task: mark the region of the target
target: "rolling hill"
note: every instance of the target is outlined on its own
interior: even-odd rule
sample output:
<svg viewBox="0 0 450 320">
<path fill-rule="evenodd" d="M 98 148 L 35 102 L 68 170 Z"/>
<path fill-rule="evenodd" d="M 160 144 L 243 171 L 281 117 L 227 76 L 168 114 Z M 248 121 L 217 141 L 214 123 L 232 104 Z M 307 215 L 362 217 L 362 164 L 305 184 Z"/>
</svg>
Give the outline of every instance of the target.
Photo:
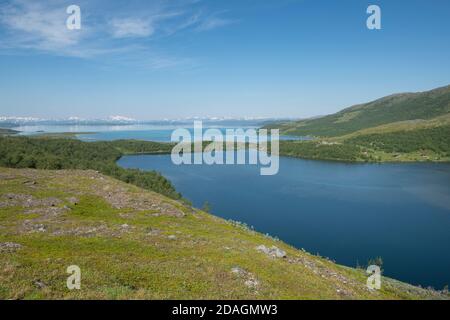
<svg viewBox="0 0 450 320">
<path fill-rule="evenodd" d="M 338 265 L 329 260 L 294 248 L 282 242 L 254 231 L 242 224 L 221 219 L 191 207 L 180 201 L 111 178 L 92 170 L 59 170 L 13 169 L 0 168 L 0 299 L 449 299 L 448 293 L 415 287 L 383 276 L 381 290 L 369 290 L 366 285 L 367 276 L 364 269 L 356 269 Z M 81 270 L 81 290 L 71 290 L 66 287 L 67 267 L 76 264 Z"/>
<path fill-rule="evenodd" d="M 279 128 L 282 134 L 304 136 L 333 137 L 346 135 L 361 130 L 397 122 L 412 121 L 419 123 L 423 120 L 428 120 L 443 116 L 450 114 L 450 86 L 446 86 L 429 91 L 416 93 L 404 93 L 391 95 L 368 103 L 352 106 L 334 114 L 328 115 L 323 117 L 298 121 L 271 124 L 266 126 L 266 128 Z"/>
<path fill-rule="evenodd" d="M 300 158 L 343 161 L 386 162 L 412 162 L 423 161 L 450 162 L 450 85 L 425 92 L 395 94 L 371 102 L 350 107 L 334 114 L 318 118 L 296 121 L 267 124 L 266 129 L 279 128 L 281 134 L 288 135 L 311 136 L 316 138 L 312 141 L 280 141 L 280 154 Z"/>
</svg>

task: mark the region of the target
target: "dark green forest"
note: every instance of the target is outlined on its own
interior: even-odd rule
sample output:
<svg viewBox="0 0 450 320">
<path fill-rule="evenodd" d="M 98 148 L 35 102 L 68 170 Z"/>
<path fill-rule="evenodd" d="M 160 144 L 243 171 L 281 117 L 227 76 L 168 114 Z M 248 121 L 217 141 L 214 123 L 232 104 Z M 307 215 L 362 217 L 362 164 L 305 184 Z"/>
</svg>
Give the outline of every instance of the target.
<svg viewBox="0 0 450 320">
<path fill-rule="evenodd" d="M 362 135 L 346 140 L 347 143 L 363 146 L 390 153 L 407 153 L 426 150 L 429 150 L 442 155 L 444 157 L 450 157 L 450 126 L 442 126 L 439 127 L 415 130 L 391 132 L 386 133 Z"/>
<path fill-rule="evenodd" d="M 280 155 L 309 159 L 315 159 L 339 161 L 363 161 L 368 160 L 361 151 L 361 147 L 354 145 L 345 143 L 343 144 L 324 144 L 320 142 L 312 141 L 280 141 Z"/>
<path fill-rule="evenodd" d="M 166 195 L 174 199 L 180 199 L 181 195 L 177 192 L 170 182 L 159 173 L 154 171 L 145 171 L 134 169 L 125 169 L 118 166 L 116 162 L 124 153 L 153 153 L 170 152 L 171 145 L 152 142 L 129 141 L 95 142 L 84 142 L 73 139 L 54 139 L 19 137 L 0 137 L 0 166 L 14 168 L 27 168 L 59 170 L 64 169 L 89 169 L 94 170 L 128 183 Z"/>
</svg>

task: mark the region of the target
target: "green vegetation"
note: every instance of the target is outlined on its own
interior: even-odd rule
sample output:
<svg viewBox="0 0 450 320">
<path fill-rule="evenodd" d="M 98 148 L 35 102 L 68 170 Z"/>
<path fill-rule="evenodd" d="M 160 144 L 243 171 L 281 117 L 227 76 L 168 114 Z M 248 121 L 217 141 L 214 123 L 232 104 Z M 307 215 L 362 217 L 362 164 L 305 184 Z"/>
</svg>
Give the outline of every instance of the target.
<svg viewBox="0 0 450 320">
<path fill-rule="evenodd" d="M 119 151 L 124 154 L 170 154 L 172 149 L 175 144 L 171 143 L 163 143 L 147 141 L 131 140 L 118 140 L 109 142 L 113 147 Z"/>
<path fill-rule="evenodd" d="M 13 136 L 17 131 L 0 128 L 0 168 L 0 184 L 0 299 L 261 299 L 449 299 L 448 293 L 422 289 L 383 277 L 381 291 L 367 289 L 365 271 L 341 266 L 328 260 L 291 247 L 267 235 L 261 235 L 242 223 L 224 220 L 209 215 L 210 205 L 206 202 L 202 210 L 195 209 L 183 201 L 170 182 L 159 173 L 120 168 L 115 162 L 125 154 L 169 154 L 175 144 L 130 140 L 83 142 L 75 139 L 76 133 L 44 134 L 31 137 Z M 311 141 L 280 141 L 280 155 L 313 159 L 344 161 L 450 161 L 450 86 L 426 92 L 398 94 L 346 109 L 333 115 L 301 121 L 269 124 L 267 128 L 280 128 L 283 134 L 322 137 Z M 66 288 L 66 267 L 75 264 L 81 267 L 82 273 L 82 289 L 71 291 Z M 270 248 L 275 247 L 285 253 L 285 258 L 278 258 L 256 248 Z M 382 258 L 376 258 L 368 263 L 382 266 Z M 236 148 L 250 145 L 240 144 Z"/>
<path fill-rule="evenodd" d="M 369 103 L 353 106 L 334 114 L 318 118 L 303 120 L 294 122 L 276 123 L 265 127 L 269 128 L 280 128 L 281 133 L 289 135 L 332 137 L 344 135 L 364 129 L 394 122 L 419 119 L 426 120 L 435 118 L 450 113 L 450 86 L 448 86 L 425 92 L 397 94 L 382 98 Z"/>
<path fill-rule="evenodd" d="M 355 106 L 325 117 L 294 122 L 277 123 L 269 124 L 266 128 L 279 128 L 282 134 L 310 136 L 316 136 L 315 140 L 306 142 L 300 141 L 281 141 L 280 146 L 280 154 L 302 158 L 347 161 L 450 161 L 450 86 L 421 93 L 412 93 L 392 95 L 369 103 Z"/>
<path fill-rule="evenodd" d="M 338 161 L 361 162 L 376 162 L 385 161 L 400 162 L 425 161 L 446 162 L 450 161 L 450 125 L 445 126 L 433 127 L 415 130 L 406 130 L 390 132 L 385 132 L 381 131 L 377 133 L 353 134 L 344 138 L 326 139 L 310 141 L 280 141 L 280 155 L 309 159 L 334 160 Z"/>
<path fill-rule="evenodd" d="M 446 158 L 450 158 L 450 126 L 444 126 L 440 127 L 407 131 L 380 133 L 362 135 L 347 139 L 346 142 L 355 145 L 364 146 L 389 153 L 406 153 L 419 152 L 427 150 L 441 155 Z"/>
<path fill-rule="evenodd" d="M 142 152 L 151 153 L 169 152 L 170 146 L 158 143 L 133 141 L 95 142 L 88 143 L 72 139 L 50 138 L 8 137 L 0 137 L 0 166 L 14 168 L 59 169 L 89 169 L 96 170 L 125 182 L 158 192 L 172 198 L 177 199 L 181 197 L 175 190 L 171 183 L 160 174 L 153 171 L 149 172 L 133 169 L 125 169 L 118 166 L 116 162 L 124 153 L 138 153 Z"/>
<path fill-rule="evenodd" d="M 340 161 L 347 161 L 351 162 L 356 161 L 365 161 L 369 160 L 368 156 L 363 153 L 363 149 L 357 146 L 350 144 L 346 144 L 334 142 L 318 141 L 280 141 L 280 155 L 301 158 Z"/>
<path fill-rule="evenodd" d="M 423 289 L 383 277 L 381 290 L 367 290 L 365 271 L 338 265 L 324 258 L 310 254 L 252 230 L 239 223 L 226 221 L 159 194 L 130 185 L 90 170 L 58 170 L 12 169 L 0 168 L 0 299 L 449 299 L 448 293 Z M 67 266 L 76 265 L 81 268 L 81 290 L 71 290 L 66 288 Z M 270 248 L 274 246 L 285 252 L 286 258 L 273 257 L 257 249 L 261 245 Z"/>
</svg>

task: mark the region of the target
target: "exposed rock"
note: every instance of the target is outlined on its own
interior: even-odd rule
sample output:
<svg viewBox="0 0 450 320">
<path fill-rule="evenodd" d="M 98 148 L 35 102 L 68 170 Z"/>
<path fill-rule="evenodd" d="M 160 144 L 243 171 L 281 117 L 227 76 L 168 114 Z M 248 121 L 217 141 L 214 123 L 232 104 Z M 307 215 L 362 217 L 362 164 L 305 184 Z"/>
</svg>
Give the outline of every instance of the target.
<svg viewBox="0 0 450 320">
<path fill-rule="evenodd" d="M 248 287 L 252 289 L 256 289 L 259 285 L 259 281 L 255 279 L 250 279 L 244 282 L 244 284 Z"/>
<path fill-rule="evenodd" d="M 33 224 L 33 221 L 29 220 L 24 220 L 23 224 L 23 228 L 25 232 L 35 233 L 36 232 L 45 232 L 47 231 L 47 227 L 43 224 Z"/>
<path fill-rule="evenodd" d="M 275 246 L 273 246 L 270 248 L 265 247 L 267 246 L 261 245 L 255 248 L 257 250 L 264 253 L 269 256 L 276 258 L 286 258 L 287 256 L 286 252 L 280 249 Z"/>
<path fill-rule="evenodd" d="M 45 283 L 44 283 L 40 280 L 36 280 L 34 283 L 37 288 L 42 289 L 46 287 Z"/>
<path fill-rule="evenodd" d="M 361 287 L 360 283 L 351 280 L 345 276 L 328 268 L 322 263 L 320 261 L 316 262 L 310 259 L 303 257 L 297 257 L 295 258 L 288 258 L 289 263 L 299 264 L 310 270 L 315 274 L 323 278 L 327 279 L 331 279 L 340 283 L 344 285 L 350 285 L 353 287 Z M 336 291 L 340 294 L 347 296 L 351 296 L 353 294 L 349 290 L 345 290 L 338 287 Z"/>
<path fill-rule="evenodd" d="M 34 225 L 33 228 L 35 231 L 40 232 L 46 232 L 47 230 L 46 226 L 42 224 L 36 224 L 38 225 Z"/>
<path fill-rule="evenodd" d="M 122 218 L 127 219 L 132 217 L 135 215 L 132 213 L 119 213 L 119 216 Z"/>
<path fill-rule="evenodd" d="M 66 199 L 68 200 L 67 201 L 72 205 L 76 205 L 80 202 L 79 201 L 77 198 L 73 197 L 70 197 Z"/>
<path fill-rule="evenodd" d="M 130 192 L 125 187 L 109 184 L 102 187 L 95 186 L 92 190 L 95 194 L 102 197 L 113 207 L 117 209 L 131 209 L 143 211 L 150 211 L 157 212 L 153 215 L 165 215 L 179 217 L 184 217 L 186 214 L 175 205 L 169 202 L 163 201 L 146 193 L 134 193 Z"/>
<path fill-rule="evenodd" d="M 244 285 L 251 289 L 255 290 L 259 287 L 260 283 L 253 274 L 245 270 L 240 267 L 236 266 L 231 269 L 231 272 L 236 276 L 243 279 L 243 281 Z"/>
<path fill-rule="evenodd" d="M 158 229 L 154 229 L 150 227 L 150 228 L 147 229 L 147 235 L 152 236 L 156 236 L 160 234 L 161 232 L 162 231 Z"/>
<path fill-rule="evenodd" d="M 19 194 L 8 193 L 3 196 L 3 197 L 9 200 L 16 200 L 23 201 L 27 200 L 33 196 L 29 195 Z"/>
<path fill-rule="evenodd" d="M 17 250 L 22 248 L 22 245 L 21 245 L 17 243 L 10 242 L 6 242 L 4 243 L 0 243 L 0 252 L 13 252 Z"/>
<path fill-rule="evenodd" d="M 174 235 L 170 235 L 169 234 L 168 239 L 172 240 L 176 240 L 178 238 Z"/>
<path fill-rule="evenodd" d="M 0 201 L 0 208 L 10 207 L 17 206 L 21 206 L 29 200 L 32 199 L 32 195 L 19 194 L 7 193 L 2 196 L 2 201 Z"/>
<path fill-rule="evenodd" d="M 25 207 L 39 207 L 43 206 L 48 207 L 54 207 L 62 203 L 60 199 L 52 197 L 48 198 L 40 199 L 35 199 L 32 195 L 22 194 L 18 194 L 8 193 L 3 196 L 3 198 L 6 198 L 6 201 L 2 201 L 0 207 L 22 206 Z"/>
<path fill-rule="evenodd" d="M 51 198 L 48 198 L 37 200 L 38 202 L 33 205 L 38 205 L 37 203 L 39 203 L 40 206 L 47 206 L 54 207 L 62 203 L 63 202 L 59 199 L 54 197 L 49 197 Z"/>
<path fill-rule="evenodd" d="M 241 275 L 245 275 L 246 273 L 246 271 L 239 267 L 233 267 L 231 270 L 232 273 L 234 274 Z"/>
<path fill-rule="evenodd" d="M 97 227 L 80 227 L 68 229 L 64 229 L 58 230 L 52 233 L 52 234 L 56 236 L 69 235 L 81 236 L 86 237 L 102 235 L 110 235 L 111 233 L 108 228 L 108 227 L 104 225 L 101 225 Z"/>
<path fill-rule="evenodd" d="M 72 210 L 66 206 L 62 207 L 41 207 L 29 209 L 24 212 L 26 214 L 38 214 L 47 217 L 55 217 L 63 213 Z"/>
</svg>

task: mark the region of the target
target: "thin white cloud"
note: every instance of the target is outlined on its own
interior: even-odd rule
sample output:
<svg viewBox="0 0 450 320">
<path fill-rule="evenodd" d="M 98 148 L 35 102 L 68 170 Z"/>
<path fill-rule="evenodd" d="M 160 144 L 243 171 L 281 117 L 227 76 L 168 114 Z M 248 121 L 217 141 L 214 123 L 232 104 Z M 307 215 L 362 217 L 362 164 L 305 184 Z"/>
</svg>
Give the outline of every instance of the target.
<svg viewBox="0 0 450 320">
<path fill-rule="evenodd" d="M 150 68 L 156 69 L 177 67 L 192 60 L 188 57 L 177 57 L 176 54 L 164 53 L 164 48 L 158 48 L 158 55 L 152 53 L 154 48 L 158 46 L 158 40 L 181 31 L 206 31 L 225 26 L 236 21 L 219 17 L 220 13 L 209 15 L 195 5 L 201 5 L 195 0 L 182 0 L 171 2 L 163 0 L 155 0 L 150 7 L 146 1 L 140 6 L 129 6 L 126 11 L 121 11 L 117 8 L 107 11 L 102 10 L 102 1 L 87 0 L 77 0 L 77 4 L 81 7 L 81 13 L 82 25 L 81 30 L 67 30 L 66 21 L 68 17 L 66 10 L 67 3 L 63 3 L 59 0 L 38 1 L 30 0 L 10 0 L 0 4 L 0 53 L 21 50 L 26 53 L 37 51 L 55 55 L 88 58 L 93 58 L 107 56 L 114 59 L 120 56 L 128 55 L 131 61 L 137 61 L 141 58 L 144 64 Z"/>
<path fill-rule="evenodd" d="M 157 56 L 150 59 L 147 61 L 146 66 L 152 69 L 158 70 L 159 69 L 163 69 L 170 68 L 182 65 L 188 65 L 186 64 L 191 62 L 186 59 L 180 59 L 168 57 L 159 57 Z"/>
<path fill-rule="evenodd" d="M 199 31 L 207 31 L 226 26 L 232 24 L 236 22 L 235 20 L 226 19 L 218 17 L 208 17 L 197 26 L 196 30 Z"/>
<path fill-rule="evenodd" d="M 201 14 L 199 12 L 195 12 L 197 13 L 192 14 L 186 18 L 184 16 L 183 18 L 180 22 L 174 25 L 167 26 L 163 29 L 167 35 L 172 35 L 176 33 L 192 27 L 198 24 L 200 21 Z"/>
<path fill-rule="evenodd" d="M 28 48 L 33 48 L 43 50 L 58 50 L 70 46 L 76 45 L 80 40 L 82 33 L 72 31 L 67 29 L 66 24 L 67 15 L 64 9 L 50 7 L 38 2 L 34 2 L 19 0 L 21 1 L 14 1 L 7 5 L 0 7 L 0 23 L 6 27 L 10 32 L 10 36 L 1 43 L 10 47 Z"/>
<path fill-rule="evenodd" d="M 115 38 L 138 37 L 148 37 L 152 35 L 155 31 L 151 21 L 140 19 L 126 18 L 128 19 L 114 19 L 111 23 L 112 33 Z"/>
<path fill-rule="evenodd" d="M 196 31 L 207 31 L 226 26 L 238 22 L 237 20 L 229 19 L 222 16 L 228 11 L 222 11 L 220 12 L 216 12 L 212 14 L 206 15 L 199 22 L 196 28 Z"/>
</svg>

